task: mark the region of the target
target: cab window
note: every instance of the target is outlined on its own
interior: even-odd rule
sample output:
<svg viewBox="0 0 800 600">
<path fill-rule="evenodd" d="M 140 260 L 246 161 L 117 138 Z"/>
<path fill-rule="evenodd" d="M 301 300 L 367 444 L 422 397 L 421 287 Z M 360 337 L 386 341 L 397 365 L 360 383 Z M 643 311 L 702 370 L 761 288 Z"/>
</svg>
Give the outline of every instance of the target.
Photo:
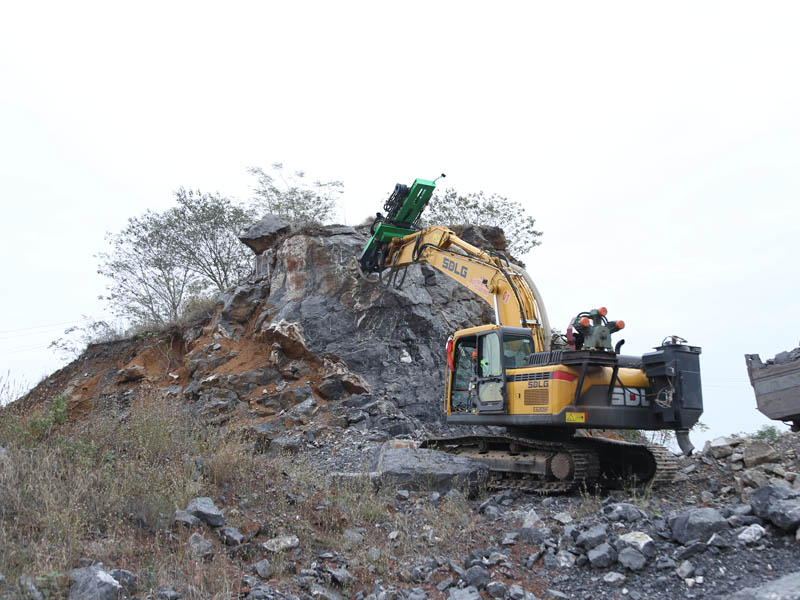
<svg viewBox="0 0 800 600">
<path fill-rule="evenodd" d="M 499 376 L 503 374 L 503 363 L 501 359 L 500 341 L 498 335 L 494 333 L 490 333 L 481 338 L 480 372 L 482 377 L 488 377 Z"/>
<path fill-rule="evenodd" d="M 454 353 L 454 370 L 452 382 L 451 401 L 451 410 L 456 411 L 468 411 L 472 409 L 470 383 L 471 378 L 475 375 L 475 361 L 473 354 L 477 348 L 477 339 L 473 336 L 462 338 L 457 341 Z"/>
<path fill-rule="evenodd" d="M 506 368 L 518 368 L 526 366 L 528 356 L 533 353 L 533 348 L 532 339 L 527 336 L 504 335 L 503 344 L 503 350 L 505 365 Z"/>
</svg>

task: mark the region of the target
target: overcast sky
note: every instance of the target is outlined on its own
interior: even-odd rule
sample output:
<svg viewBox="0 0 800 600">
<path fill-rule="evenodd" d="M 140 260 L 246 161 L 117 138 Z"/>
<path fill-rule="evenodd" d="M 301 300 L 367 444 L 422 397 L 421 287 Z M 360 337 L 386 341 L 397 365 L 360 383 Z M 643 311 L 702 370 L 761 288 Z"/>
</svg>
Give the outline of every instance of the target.
<svg viewBox="0 0 800 600">
<path fill-rule="evenodd" d="M 611 318 L 625 320 L 626 353 L 641 353 L 675 333 L 704 348 L 701 363 L 709 435 L 755 430 L 768 421 L 756 411 L 742 355 L 759 352 L 763 359 L 800 344 L 798 262 L 800 174 L 800 4 L 793 2 L 402 2 L 193 2 L 148 3 L 6 2 L 0 20 L 0 182 L 2 263 L 0 327 L 0 372 L 33 383 L 62 363 L 45 347 L 67 324 L 103 314 L 97 296 L 104 290 L 93 255 L 104 248 L 104 233 L 121 229 L 128 217 L 172 206 L 172 192 L 181 186 L 247 199 L 254 181 L 245 168 L 280 161 L 320 179 L 342 179 L 347 187 L 339 221 L 353 224 L 379 209 L 395 183 L 447 173 L 445 184 L 461 191 L 497 192 L 523 204 L 544 234 L 541 245 L 525 258 L 555 325 L 564 328 L 575 312 L 606 304 Z"/>
</svg>

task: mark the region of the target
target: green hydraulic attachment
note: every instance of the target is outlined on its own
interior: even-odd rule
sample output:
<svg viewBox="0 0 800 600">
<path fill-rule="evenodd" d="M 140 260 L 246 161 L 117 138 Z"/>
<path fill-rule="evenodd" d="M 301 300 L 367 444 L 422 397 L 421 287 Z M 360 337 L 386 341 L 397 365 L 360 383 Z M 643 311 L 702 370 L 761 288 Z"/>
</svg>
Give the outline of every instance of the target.
<svg viewBox="0 0 800 600">
<path fill-rule="evenodd" d="M 387 213 L 385 217 L 379 212 L 371 228 L 372 236 L 364 248 L 359 259 L 359 263 L 363 272 L 368 273 L 380 272 L 387 267 L 384 263 L 386 253 L 389 243 L 393 240 L 416 232 L 422 212 L 430 200 L 435 188 L 435 181 L 416 179 L 410 187 L 398 183 L 394 190 L 384 205 L 384 209 Z"/>
</svg>

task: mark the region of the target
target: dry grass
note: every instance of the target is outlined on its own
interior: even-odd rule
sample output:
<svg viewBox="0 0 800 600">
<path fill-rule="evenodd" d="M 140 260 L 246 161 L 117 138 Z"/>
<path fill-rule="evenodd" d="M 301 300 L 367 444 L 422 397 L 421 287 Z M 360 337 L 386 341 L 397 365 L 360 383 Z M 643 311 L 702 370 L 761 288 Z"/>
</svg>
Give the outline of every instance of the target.
<svg viewBox="0 0 800 600">
<path fill-rule="evenodd" d="M 25 381 L 14 379 L 9 370 L 5 376 L 0 373 L 0 407 L 10 403 L 22 396 L 30 387 Z"/>
<path fill-rule="evenodd" d="M 179 407 L 153 392 L 126 416 L 97 412 L 83 425 L 71 425 L 62 417 L 63 402 L 57 397 L 45 413 L 12 423 L 9 414 L 0 415 L 0 437 L 5 447 L 0 460 L 0 539 L 5 541 L 0 557 L 0 572 L 11 582 L 23 573 L 33 575 L 50 574 L 45 585 L 66 584 L 64 575 L 84 556 L 111 565 L 120 564 L 151 579 L 152 586 L 167 585 L 178 578 L 199 590 L 196 597 L 223 597 L 233 587 L 234 574 L 225 574 L 221 564 L 204 564 L 200 570 L 185 553 L 185 541 L 168 532 L 174 510 L 185 507 L 190 498 L 202 495 L 215 496 L 223 490 L 237 493 L 239 485 L 246 490 L 256 467 L 251 455 L 238 440 L 219 439 L 216 432 L 188 418 Z M 208 456 L 209 476 L 196 480 L 184 465 L 183 456 Z"/>
<path fill-rule="evenodd" d="M 191 497 L 210 496 L 226 509 L 227 524 L 258 534 L 252 545 L 257 554 L 260 542 L 279 535 L 297 535 L 302 547 L 269 557 L 280 580 L 323 551 L 341 552 L 348 557 L 348 568 L 356 578 L 352 592 L 381 576 L 392 578 L 400 568 L 425 556 L 447 555 L 451 549 L 469 546 L 480 524 L 466 502 L 442 500 L 433 504 L 428 493 L 416 495 L 399 510 L 395 506 L 396 489 L 376 488 L 368 478 L 332 484 L 319 475 L 303 455 L 253 456 L 252 448 L 235 435 L 201 424 L 185 411 L 182 403 L 142 391 L 124 413 L 112 408 L 94 409 L 85 423 L 71 423 L 64 399 L 55 397 L 48 408 L 23 420 L 12 420 L 7 413 L 0 413 L 0 438 L 6 450 L 0 450 L 0 574 L 14 582 L 22 573 L 37 578 L 37 585 L 51 597 L 63 597 L 68 587 L 67 574 L 84 557 L 133 572 L 140 578 L 141 597 L 164 586 L 180 590 L 184 598 L 236 598 L 243 571 L 261 556 L 228 556 L 212 530 L 204 527 L 198 530 L 216 545 L 214 558 L 199 564 L 188 555 L 187 539 L 191 532 L 171 528 L 174 510 L 185 508 Z M 362 529 L 365 540 L 352 548 L 346 548 L 344 530 Z M 193 457 L 202 457 L 204 475 L 199 478 Z M 382 552 L 377 560 L 367 553 L 373 546 Z M 402 533 L 392 541 L 388 534 L 396 530 Z"/>
</svg>

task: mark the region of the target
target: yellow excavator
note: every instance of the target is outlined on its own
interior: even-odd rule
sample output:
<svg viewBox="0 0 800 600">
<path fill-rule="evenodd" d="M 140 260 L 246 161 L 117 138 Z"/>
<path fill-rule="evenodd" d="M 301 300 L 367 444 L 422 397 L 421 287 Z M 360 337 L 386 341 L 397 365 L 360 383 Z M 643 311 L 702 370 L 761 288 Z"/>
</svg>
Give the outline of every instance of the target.
<svg viewBox="0 0 800 600">
<path fill-rule="evenodd" d="M 619 354 L 624 340 L 612 346 L 611 335 L 625 327 L 622 321 L 609 321 L 605 307 L 578 313 L 566 331 L 567 348 L 551 349 L 551 329 L 540 293 L 526 271 L 499 252 L 480 249 L 459 238 L 445 226 L 419 227 L 420 217 L 435 188 L 435 181 L 417 179 L 411 186 L 397 185 L 373 224 L 370 238 L 357 262 L 363 277 L 400 288 L 410 265 L 425 262 L 483 299 L 494 310 L 495 322 L 457 331 L 447 341 L 443 411 L 448 424 L 471 426 L 506 426 L 506 435 L 471 435 L 425 440 L 423 446 L 466 455 L 488 464 L 493 473 L 492 488 L 514 488 L 545 493 L 561 493 L 596 485 L 644 484 L 671 480 L 676 468 L 671 454 L 660 446 L 632 443 L 591 434 L 589 430 L 673 430 L 681 450 L 688 455 L 693 449 L 687 433 L 703 413 L 698 354 L 701 349 L 671 335 L 655 351 L 637 357 Z"/>
</svg>

